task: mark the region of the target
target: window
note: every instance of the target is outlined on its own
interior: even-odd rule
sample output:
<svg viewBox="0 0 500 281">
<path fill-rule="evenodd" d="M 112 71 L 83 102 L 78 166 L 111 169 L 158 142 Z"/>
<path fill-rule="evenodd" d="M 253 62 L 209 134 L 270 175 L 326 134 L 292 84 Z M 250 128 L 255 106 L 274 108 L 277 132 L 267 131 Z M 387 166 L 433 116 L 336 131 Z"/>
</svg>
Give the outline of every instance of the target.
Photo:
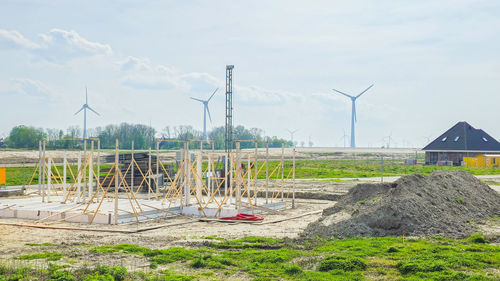
<svg viewBox="0 0 500 281">
<path fill-rule="evenodd" d="M 454 142 L 457 142 L 459 140 L 460 136 L 456 136 L 458 137 L 455 137 Z"/>
<path fill-rule="evenodd" d="M 447 137 L 444 137 L 444 139 L 443 137 L 441 141 L 444 142 L 447 140 Z"/>
<path fill-rule="evenodd" d="M 484 142 L 488 142 L 488 139 L 484 137 L 482 137 L 482 138 Z"/>
</svg>

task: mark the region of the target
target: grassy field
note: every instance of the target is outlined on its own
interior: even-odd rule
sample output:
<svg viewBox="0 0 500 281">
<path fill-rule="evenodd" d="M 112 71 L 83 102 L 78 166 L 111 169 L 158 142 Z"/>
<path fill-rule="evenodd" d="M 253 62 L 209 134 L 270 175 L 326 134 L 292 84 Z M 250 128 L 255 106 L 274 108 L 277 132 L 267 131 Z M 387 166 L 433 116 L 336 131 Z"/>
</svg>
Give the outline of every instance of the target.
<svg viewBox="0 0 500 281">
<path fill-rule="evenodd" d="M 33 184 L 38 184 L 38 171 L 34 175 L 35 167 L 6 167 L 6 186 L 29 184 L 30 182 Z M 72 164 L 71 169 L 72 171 L 70 172 L 70 168 L 67 169 L 67 183 L 73 183 L 73 177 L 71 176 L 71 172 L 76 178 L 77 172 L 77 166 Z M 58 177 L 58 181 L 62 180 L 57 176 L 59 175 L 62 177 L 63 173 L 63 169 L 62 165 L 57 167 L 57 171 L 55 166 L 51 169 L 54 177 Z M 111 165 L 101 165 L 101 169 L 111 168 Z M 107 173 L 101 172 L 102 177 Z"/>
<path fill-rule="evenodd" d="M 296 160 L 296 178 L 324 178 L 350 178 L 379 177 L 381 174 L 381 165 L 380 161 L 367 160 L 352 161 L 354 160 Z M 500 169 L 496 168 L 477 168 L 455 167 L 448 167 L 428 165 L 404 165 L 399 161 L 384 161 L 384 176 L 399 176 L 413 173 L 417 173 L 427 175 L 437 170 L 463 170 L 475 175 L 496 175 L 500 174 Z M 7 185 L 21 185 L 30 181 L 33 175 L 34 167 L 7 167 Z M 289 173 L 292 166 L 292 161 L 285 161 L 285 168 L 284 175 L 285 179 Z M 269 173 L 271 174 L 279 163 L 279 161 L 269 161 Z M 281 178 L 281 172 L 277 169 L 271 176 L 271 178 Z M 258 178 L 265 179 L 265 168 L 260 170 Z M 112 165 L 101 165 L 101 169 L 110 168 Z M 35 174 L 33 183 L 37 183 L 38 178 L 38 174 Z M 260 161 L 258 165 L 259 170 L 265 163 Z M 62 167 L 58 165 L 58 171 L 62 176 Z M 73 173 L 76 175 L 76 166 L 72 166 Z M 71 180 L 68 169 L 68 182 L 71 182 Z M 54 167 L 53 173 L 57 174 Z M 206 169 L 206 163 L 203 168 Z M 100 174 L 105 176 L 105 173 Z"/>
<path fill-rule="evenodd" d="M 296 160 L 296 178 L 350 178 L 379 177 L 381 174 L 381 165 L 380 161 L 376 161 L 330 160 Z M 448 167 L 429 165 L 404 165 L 399 161 L 385 161 L 383 170 L 384 176 L 398 176 L 415 173 L 427 175 L 437 170 L 463 170 L 475 175 L 495 175 L 500 174 L 500 169 L 494 168 L 477 168 L 455 167 Z M 270 174 L 279 163 L 279 161 L 269 161 L 269 168 Z M 292 161 L 285 161 L 285 178 L 292 166 Z M 259 174 L 259 178 L 265 178 L 265 170 Z M 276 174 L 272 176 L 277 177 Z M 259 163 L 261 166 L 263 163 Z"/>
<path fill-rule="evenodd" d="M 178 247 L 155 250 L 130 244 L 95 246 L 73 246 L 86 249 L 78 255 L 57 252 L 58 245 L 40 245 L 32 244 L 32 248 L 41 248 L 38 253 L 17 256 L 18 260 L 31 260 L 42 259 L 53 262 L 48 269 L 42 270 L 28 267 L 10 268 L 4 265 L 0 267 L 0 280 L 233 280 L 237 278 L 247 280 L 500 280 L 500 246 L 490 244 L 483 235 L 475 234 L 464 240 L 456 240 L 437 237 L 426 239 L 403 239 L 399 237 L 337 239 L 325 240 L 318 239 L 310 241 L 253 237 L 234 240 L 225 240 L 214 237 L 205 237 L 207 241 L 206 246 L 199 248 L 186 248 Z M 112 259 L 118 257 L 141 258 L 145 260 L 148 268 L 132 269 L 120 266 L 94 265 L 85 265 L 84 259 L 89 256 Z"/>
</svg>

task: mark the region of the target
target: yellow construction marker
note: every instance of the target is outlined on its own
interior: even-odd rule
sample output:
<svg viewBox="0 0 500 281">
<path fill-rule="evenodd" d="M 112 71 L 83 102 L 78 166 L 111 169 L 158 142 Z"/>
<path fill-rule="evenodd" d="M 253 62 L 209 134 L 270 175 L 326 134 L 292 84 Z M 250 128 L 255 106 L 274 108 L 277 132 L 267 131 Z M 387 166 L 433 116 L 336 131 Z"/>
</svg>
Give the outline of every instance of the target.
<svg viewBox="0 0 500 281">
<path fill-rule="evenodd" d="M 0 185 L 5 185 L 6 183 L 6 169 L 4 168 L 0 168 Z"/>
</svg>

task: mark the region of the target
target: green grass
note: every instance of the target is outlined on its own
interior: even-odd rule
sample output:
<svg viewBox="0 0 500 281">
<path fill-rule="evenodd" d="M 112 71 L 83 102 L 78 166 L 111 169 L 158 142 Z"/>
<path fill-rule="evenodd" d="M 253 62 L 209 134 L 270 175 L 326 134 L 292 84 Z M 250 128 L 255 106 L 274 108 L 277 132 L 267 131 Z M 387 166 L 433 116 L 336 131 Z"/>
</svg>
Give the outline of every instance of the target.
<svg viewBox="0 0 500 281">
<path fill-rule="evenodd" d="M 6 185 L 8 186 L 29 184 L 31 181 L 31 184 L 38 184 L 38 178 L 39 174 L 37 169 L 34 167 L 6 167 Z M 63 166 L 62 165 L 58 166 L 53 166 L 52 169 L 53 179 L 53 183 L 62 183 L 63 170 Z M 73 183 L 74 181 L 71 175 L 70 168 L 76 178 L 77 172 L 77 165 L 73 165 L 67 169 L 67 183 Z M 101 170 L 112 167 L 110 165 L 101 165 Z M 106 173 L 105 172 L 101 172 L 100 175 L 105 177 Z M 60 174 L 61 178 L 58 178 Z M 35 170 L 37 172 L 34 174 Z M 59 173 L 58 175 L 57 170 Z"/>
<path fill-rule="evenodd" d="M 243 279 L 262 280 L 437 280 L 500 280 L 500 246 L 491 244 L 483 234 L 475 234 L 465 239 L 459 240 L 445 238 L 437 236 L 425 239 L 412 238 L 404 240 L 398 237 L 379 237 L 339 239 L 319 239 L 307 240 L 277 239 L 261 237 L 249 237 L 232 240 L 226 240 L 211 236 L 201 248 L 184 248 L 178 247 L 162 249 L 152 249 L 131 244 L 107 245 L 94 247 L 89 250 L 92 254 L 105 255 L 138 255 L 148 260 L 150 264 L 147 271 L 123 274 L 126 280 L 231 280 L 232 276 L 248 276 Z M 115 274 L 111 269 L 97 267 L 88 278 L 102 278 L 89 280 L 105 280 L 103 276 Z"/>
<path fill-rule="evenodd" d="M 36 247 L 45 246 L 55 246 L 55 244 L 54 243 L 50 243 L 46 242 L 47 243 L 40 243 L 42 244 L 36 243 L 27 243 L 24 245 Z"/>
<path fill-rule="evenodd" d="M 356 161 L 350 160 L 296 160 L 296 178 L 312 178 L 325 179 L 322 181 L 328 181 L 339 182 L 341 178 L 353 178 L 380 177 L 381 173 L 380 168 L 380 161 L 376 160 L 360 160 Z M 384 164 L 384 176 L 398 176 L 415 173 L 427 175 L 437 170 L 463 170 L 475 175 L 495 175 L 500 174 L 500 169 L 496 168 L 480 168 L 452 167 L 425 165 L 404 165 L 399 161 L 387 160 Z M 21 185 L 29 183 L 35 170 L 35 167 L 6 167 L 7 182 L 6 185 Z M 274 179 L 281 179 L 281 172 L 278 168 L 272 175 L 273 170 L 279 165 L 279 161 L 269 161 L 269 169 L 270 177 Z M 287 177 L 292 166 L 292 161 L 285 161 L 285 165 L 284 176 Z M 265 168 L 259 172 L 258 179 L 265 179 Z M 38 181 L 38 171 L 34 176 L 32 183 L 36 184 Z M 73 182 L 68 169 L 67 182 L 69 183 Z M 101 165 L 101 170 L 112 167 L 109 165 Z M 57 166 L 60 175 L 62 176 L 62 166 Z M 76 166 L 72 166 L 71 169 L 76 176 Z M 258 168 L 266 163 L 259 161 Z M 54 175 L 58 175 L 54 166 L 53 171 Z M 101 172 L 101 176 L 105 176 L 105 172 Z M 487 182 L 487 184 L 495 184 L 492 182 Z M 204 163 L 204 169 L 206 169 L 206 163 Z"/>
<path fill-rule="evenodd" d="M 323 179 L 322 181 L 342 182 L 341 178 L 356 178 L 377 177 L 381 177 L 381 167 L 380 160 L 296 160 L 296 178 L 312 178 Z M 399 160 L 386 160 L 384 163 L 384 176 L 400 176 L 415 173 L 428 175 L 437 170 L 446 170 L 450 171 L 463 170 L 475 175 L 496 175 L 500 174 L 500 169 L 496 168 L 486 168 L 454 167 L 427 165 L 405 165 Z M 274 179 L 281 179 L 281 171 L 278 169 L 273 173 L 276 167 L 279 165 L 280 161 L 269 161 L 269 169 L 270 177 Z M 292 161 L 287 160 L 285 163 L 284 177 L 286 178 L 292 167 Z M 265 179 L 265 168 L 263 168 L 258 175 L 258 179 Z M 258 161 L 258 170 L 266 162 Z M 206 169 L 206 162 L 203 167 Z"/>
<path fill-rule="evenodd" d="M 61 259 L 63 255 L 62 253 L 58 252 L 41 252 L 39 253 L 24 255 L 19 256 L 18 259 L 25 260 L 44 259 L 48 260 L 49 261 L 57 261 Z"/>
</svg>

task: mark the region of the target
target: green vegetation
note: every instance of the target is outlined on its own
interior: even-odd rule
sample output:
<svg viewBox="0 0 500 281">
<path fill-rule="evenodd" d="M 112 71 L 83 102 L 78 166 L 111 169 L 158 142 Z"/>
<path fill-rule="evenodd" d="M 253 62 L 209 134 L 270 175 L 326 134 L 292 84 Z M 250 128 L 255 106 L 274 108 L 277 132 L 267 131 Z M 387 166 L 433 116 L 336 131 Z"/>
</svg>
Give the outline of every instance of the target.
<svg viewBox="0 0 500 281">
<path fill-rule="evenodd" d="M 41 259 L 45 259 L 49 261 L 57 261 L 61 259 L 63 255 L 61 254 L 63 253 L 55 252 L 42 252 L 38 253 L 19 256 L 18 259 L 25 260 Z"/>
<path fill-rule="evenodd" d="M 38 184 L 38 171 L 34 175 L 35 167 L 6 167 L 6 186 L 29 184 L 32 179 L 31 184 Z M 62 177 L 63 165 L 53 166 L 52 168 L 53 178 L 52 176 L 53 182 L 62 182 Z M 71 176 L 71 171 L 76 178 L 77 172 L 77 165 L 71 165 L 67 170 L 67 183 L 72 183 L 74 182 Z M 101 176 L 105 176 L 107 174 L 103 170 L 111 167 L 111 165 L 101 165 Z M 58 178 L 60 174 L 61 178 Z"/>
<path fill-rule="evenodd" d="M 448 239 L 438 236 L 426 239 L 403 239 L 396 237 L 333 239 L 296 240 L 249 237 L 233 240 L 224 240 L 211 237 L 202 248 L 182 248 L 152 249 L 131 244 L 108 245 L 92 247 L 89 251 L 94 255 L 103 255 L 111 260 L 117 255 L 134 255 L 150 262 L 149 268 L 131 271 L 124 267 L 100 265 L 95 267 L 83 267 L 76 264 L 50 265 L 48 269 L 37 270 L 25 267 L 15 268 L 0 266 L 0 280 L 31 280 L 30 276 L 38 276 L 37 280 L 232 280 L 235 275 L 240 279 L 265 280 L 500 280 L 500 246 L 490 244 L 483 234 L 475 234 L 463 240 Z M 27 255 L 31 258 L 48 258 L 55 254 L 44 253 Z"/>
<path fill-rule="evenodd" d="M 87 130 L 88 136 L 100 138 L 101 148 L 113 149 L 115 146 L 115 140 L 118 139 L 121 148 L 130 148 L 133 140 L 135 149 L 147 149 L 150 147 L 154 148 L 156 144 L 156 137 L 161 137 L 167 139 L 182 140 L 178 142 L 165 142 L 161 143 L 161 149 L 183 148 L 183 140 L 203 139 L 203 133 L 190 126 L 183 125 L 175 127 L 166 126 L 161 132 L 157 132 L 153 127 L 141 124 L 134 124 L 122 123 L 118 125 L 111 124 L 104 127 L 99 127 Z M 45 139 L 47 149 L 68 149 L 81 148 L 83 143 L 77 140 L 82 137 L 83 133 L 79 126 L 71 126 L 67 128 L 66 132 L 60 129 L 45 129 L 21 125 L 13 128 L 8 136 L 5 140 L 5 147 L 11 148 L 38 149 L 39 141 Z M 264 147 L 263 140 L 269 141 L 269 147 L 281 147 L 283 142 L 287 148 L 293 146 L 292 142 L 280 138 L 264 136 L 264 131 L 257 128 L 252 128 L 248 129 L 243 126 L 240 125 L 233 127 L 234 139 L 241 140 L 259 140 L 259 147 Z M 217 149 L 224 149 L 225 143 L 224 139 L 225 133 L 225 127 L 220 126 L 213 129 L 208 133 L 209 139 L 214 140 L 214 147 Z M 241 142 L 241 148 L 254 148 L 254 142 Z M 190 147 L 195 148 L 199 148 L 199 143 L 191 142 Z M 208 149 L 212 145 L 206 145 Z"/>
<path fill-rule="evenodd" d="M 376 177 L 380 177 L 380 161 L 330 160 L 296 160 L 296 178 L 318 178 L 326 181 L 341 182 L 340 178 L 353 178 Z M 475 175 L 491 175 L 500 174 L 500 169 L 496 168 L 477 168 L 453 167 L 422 165 L 404 165 L 396 161 L 387 161 L 384 165 L 384 176 L 399 176 L 413 173 L 417 173 L 427 175 L 437 170 L 463 170 Z M 29 183 L 33 175 L 35 167 L 6 167 L 7 181 L 7 185 L 23 185 L 23 183 Z M 292 161 L 285 161 L 285 178 L 289 173 L 292 166 Z M 269 166 L 270 174 L 279 165 L 279 161 L 270 161 Z M 110 168 L 112 165 L 101 165 L 101 175 L 106 176 L 104 169 Z M 277 170 L 270 178 L 281 178 L 281 172 Z M 259 176 L 260 180 L 265 178 L 265 171 L 262 170 Z M 34 176 L 33 183 L 38 183 L 38 172 Z M 77 166 L 71 166 L 71 169 L 76 176 Z M 67 182 L 71 184 L 70 171 L 68 170 L 68 175 Z M 58 171 L 62 176 L 62 166 L 57 166 Z M 53 167 L 53 174 L 57 177 L 57 172 L 55 167 Z M 259 168 L 265 162 L 258 162 Z M 204 163 L 204 169 L 206 169 L 206 163 Z M 492 182 L 486 182 L 486 184 L 492 184 Z"/>
<path fill-rule="evenodd" d="M 54 243 L 50 243 L 46 242 L 47 243 L 40 243 L 42 244 L 34 243 L 27 243 L 24 245 L 36 247 L 43 246 L 55 246 L 55 244 Z"/>
<path fill-rule="evenodd" d="M 378 160 L 313 160 L 296 160 L 296 178 L 328 178 L 332 179 L 345 178 L 353 178 L 380 177 L 380 161 Z M 384 164 L 384 176 L 398 176 L 415 173 L 428 175 L 437 170 L 463 170 L 475 175 L 493 175 L 500 174 L 500 169 L 496 168 L 479 168 L 457 167 L 438 166 L 428 165 L 404 165 L 399 161 L 386 161 Z M 292 167 L 292 161 L 285 161 L 285 177 Z M 269 161 L 269 169 L 271 173 L 279 163 L 279 161 Z M 265 173 L 261 173 L 260 178 L 265 178 Z M 278 173 L 279 178 L 282 173 Z M 259 166 L 263 164 L 259 162 Z"/>
</svg>

